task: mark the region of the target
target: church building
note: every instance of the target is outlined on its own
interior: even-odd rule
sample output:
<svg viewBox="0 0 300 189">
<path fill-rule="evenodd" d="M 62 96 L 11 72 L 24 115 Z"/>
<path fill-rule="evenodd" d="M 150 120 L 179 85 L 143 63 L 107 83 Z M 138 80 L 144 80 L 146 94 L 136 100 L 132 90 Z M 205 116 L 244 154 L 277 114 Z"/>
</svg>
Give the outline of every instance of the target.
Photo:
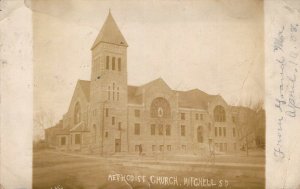
<svg viewBox="0 0 300 189">
<path fill-rule="evenodd" d="M 141 152 L 146 154 L 199 154 L 211 151 L 218 153 L 233 153 L 240 150 L 239 129 L 237 122 L 238 115 L 234 108 L 226 103 L 220 95 L 210 95 L 198 89 L 184 91 L 172 90 L 163 79 L 159 78 L 140 86 L 132 86 L 127 84 L 127 51 L 128 45 L 110 12 L 91 49 L 92 55 L 91 77 L 89 81 L 78 80 L 70 103 L 67 111 L 56 125 L 45 130 L 46 142 L 52 147 L 68 151 L 78 151 L 88 153 L 98 153 L 103 155 L 122 154 L 132 154 Z"/>
</svg>

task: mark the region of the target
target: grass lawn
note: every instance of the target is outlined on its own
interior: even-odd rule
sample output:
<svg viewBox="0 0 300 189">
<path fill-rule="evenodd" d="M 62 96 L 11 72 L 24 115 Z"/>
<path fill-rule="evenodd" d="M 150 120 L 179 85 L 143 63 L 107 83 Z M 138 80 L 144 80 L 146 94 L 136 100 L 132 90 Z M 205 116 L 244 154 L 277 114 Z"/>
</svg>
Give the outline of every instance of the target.
<svg viewBox="0 0 300 189">
<path fill-rule="evenodd" d="M 64 154 L 55 153 L 50 151 L 41 151 L 33 153 L 33 189 L 40 189 L 55 188 L 58 189 L 77 189 L 81 188 L 85 189 L 116 188 L 136 188 L 134 189 L 151 188 L 167 189 L 176 188 L 210 188 L 208 187 L 184 186 L 183 183 L 184 177 L 189 178 L 191 177 L 212 179 L 218 184 L 220 180 L 226 179 L 228 182 L 228 188 L 238 188 L 255 189 L 264 188 L 265 169 L 261 168 L 224 167 L 211 166 L 213 165 L 192 167 L 188 169 L 184 167 L 177 166 L 170 170 L 170 165 L 163 166 L 165 165 L 141 167 L 137 161 L 131 162 L 130 166 L 120 160 L 114 160 L 98 158 L 88 158 L 87 156 L 77 157 Z M 108 181 L 108 175 L 118 173 L 126 175 L 146 175 L 146 182 L 141 183 L 135 182 L 127 182 Z M 151 175 L 158 176 L 164 176 L 168 177 L 172 176 L 177 177 L 181 186 L 166 185 L 160 184 L 150 184 L 149 179 Z M 214 188 L 220 188 L 217 184 Z"/>
</svg>

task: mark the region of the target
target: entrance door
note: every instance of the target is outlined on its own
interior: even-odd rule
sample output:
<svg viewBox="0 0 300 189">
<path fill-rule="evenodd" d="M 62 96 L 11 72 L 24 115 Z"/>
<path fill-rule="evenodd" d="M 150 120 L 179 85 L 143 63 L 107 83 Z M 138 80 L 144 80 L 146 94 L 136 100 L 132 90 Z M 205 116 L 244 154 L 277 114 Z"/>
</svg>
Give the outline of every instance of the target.
<svg viewBox="0 0 300 189">
<path fill-rule="evenodd" d="M 115 139 L 115 152 L 121 152 L 121 140 L 119 139 Z"/>
</svg>

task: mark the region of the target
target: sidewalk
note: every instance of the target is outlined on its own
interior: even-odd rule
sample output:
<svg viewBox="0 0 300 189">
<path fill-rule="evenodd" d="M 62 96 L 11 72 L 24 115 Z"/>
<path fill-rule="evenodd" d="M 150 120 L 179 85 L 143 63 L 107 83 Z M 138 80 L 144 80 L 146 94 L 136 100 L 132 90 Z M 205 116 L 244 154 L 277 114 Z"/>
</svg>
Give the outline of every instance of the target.
<svg viewBox="0 0 300 189">
<path fill-rule="evenodd" d="M 213 163 L 205 161 L 188 161 L 166 160 L 161 160 L 150 159 L 142 157 L 136 157 L 135 159 L 131 159 L 119 157 L 104 157 L 93 155 L 79 154 L 71 153 L 56 151 L 47 151 L 47 153 L 54 153 L 68 156 L 79 157 L 89 159 L 102 160 L 106 161 L 110 161 L 123 164 L 125 166 L 129 166 L 148 167 L 159 168 L 163 166 L 182 166 L 182 165 L 190 167 L 201 167 L 208 166 L 212 168 L 213 167 L 222 167 L 243 168 L 256 168 L 261 169 L 265 168 L 265 164 L 263 163 L 239 163 L 221 162 L 217 162 Z"/>
</svg>

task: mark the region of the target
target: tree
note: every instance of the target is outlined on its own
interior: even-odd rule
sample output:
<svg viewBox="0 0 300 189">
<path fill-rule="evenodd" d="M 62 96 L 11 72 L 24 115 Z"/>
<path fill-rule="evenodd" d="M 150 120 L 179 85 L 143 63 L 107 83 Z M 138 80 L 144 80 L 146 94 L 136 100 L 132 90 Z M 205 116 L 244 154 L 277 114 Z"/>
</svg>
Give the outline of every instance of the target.
<svg viewBox="0 0 300 189">
<path fill-rule="evenodd" d="M 237 107 L 237 120 L 236 120 L 239 136 L 239 142 L 243 144 L 243 148 L 246 152 L 247 156 L 249 155 L 249 149 L 253 143 L 257 146 L 257 139 L 258 131 L 261 131 L 261 127 L 265 127 L 264 119 L 262 119 L 262 112 L 264 115 L 263 105 L 262 101 L 258 101 L 257 103 L 253 104 L 252 105 L 252 101 L 249 101 L 248 107 L 243 107 L 241 106 Z"/>
<path fill-rule="evenodd" d="M 53 112 L 47 112 L 42 110 L 40 111 L 35 112 L 33 120 L 33 129 L 34 141 L 38 141 L 42 139 L 44 139 L 45 136 L 44 135 L 45 129 L 51 126 L 53 126 L 53 122 L 54 118 Z"/>
</svg>

